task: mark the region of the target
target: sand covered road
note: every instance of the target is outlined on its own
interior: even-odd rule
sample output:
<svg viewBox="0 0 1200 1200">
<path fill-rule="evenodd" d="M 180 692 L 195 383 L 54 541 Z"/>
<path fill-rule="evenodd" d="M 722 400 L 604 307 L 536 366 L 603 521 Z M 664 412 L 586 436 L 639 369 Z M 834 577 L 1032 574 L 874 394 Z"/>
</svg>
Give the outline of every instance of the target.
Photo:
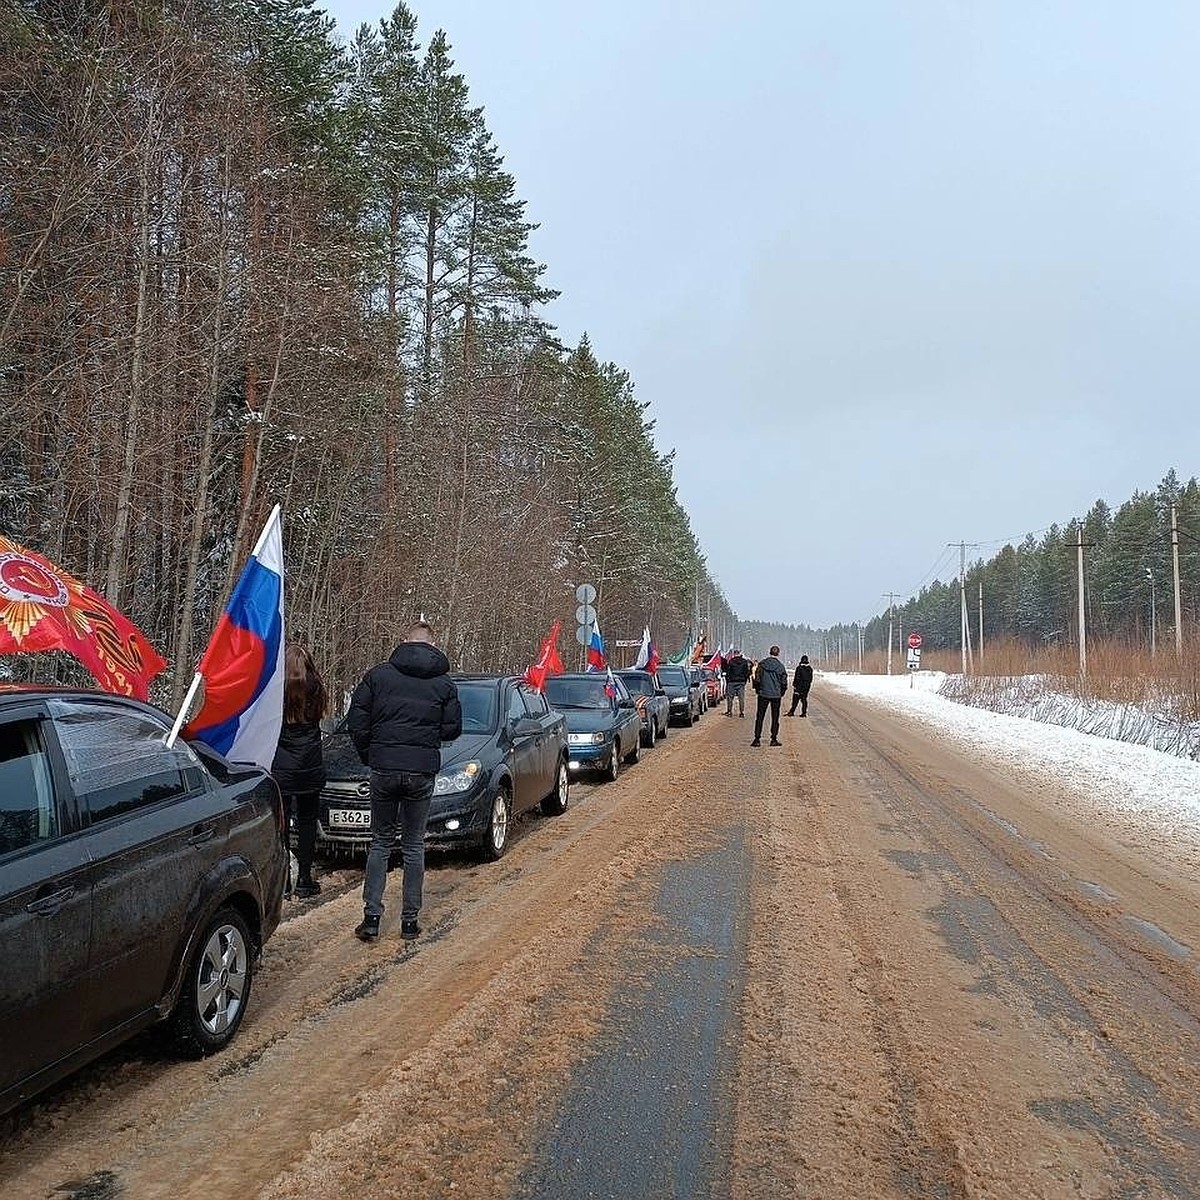
<svg viewBox="0 0 1200 1200">
<path fill-rule="evenodd" d="M 202 1063 L 176 1063 L 148 1038 L 98 1064 L 18 1118 L 0 1143 L 0 1195 L 7 1197 L 705 1197 L 1183 1197 L 1200 1195 L 1200 997 L 1197 875 L 1188 849 L 1126 845 L 1060 780 L 1017 780 L 855 700 L 822 694 L 810 720 L 785 721 L 783 749 L 750 749 L 748 723 L 711 713 L 695 731 L 678 730 L 614 784 L 578 789 L 564 818 L 529 820 L 500 865 L 433 859 L 421 942 L 406 950 L 388 923 L 380 945 L 364 948 L 349 935 L 360 909 L 352 872 L 337 875 L 345 891 L 289 918 L 271 942 L 246 1024 L 228 1054 Z"/>
</svg>

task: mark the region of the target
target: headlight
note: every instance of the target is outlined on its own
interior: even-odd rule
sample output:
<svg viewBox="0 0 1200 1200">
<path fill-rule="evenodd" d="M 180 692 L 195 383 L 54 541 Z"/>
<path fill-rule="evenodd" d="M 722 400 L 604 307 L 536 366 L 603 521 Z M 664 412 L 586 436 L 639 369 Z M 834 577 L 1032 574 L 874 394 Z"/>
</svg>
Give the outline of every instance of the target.
<svg viewBox="0 0 1200 1200">
<path fill-rule="evenodd" d="M 477 780 L 482 769 L 481 763 L 475 759 L 438 774 L 435 782 L 434 795 L 443 795 L 463 792 L 469 790 Z"/>
</svg>

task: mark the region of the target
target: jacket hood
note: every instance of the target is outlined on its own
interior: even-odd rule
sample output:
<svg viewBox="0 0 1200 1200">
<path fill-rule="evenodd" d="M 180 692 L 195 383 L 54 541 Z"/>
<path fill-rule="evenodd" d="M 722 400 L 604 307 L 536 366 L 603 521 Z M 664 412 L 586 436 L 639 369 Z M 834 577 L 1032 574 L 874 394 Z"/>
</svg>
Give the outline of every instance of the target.
<svg viewBox="0 0 1200 1200">
<path fill-rule="evenodd" d="M 403 674 L 427 680 L 450 672 L 449 660 L 442 650 L 430 644 L 422 642 L 404 642 L 397 646 L 390 656 L 389 662 Z"/>
</svg>

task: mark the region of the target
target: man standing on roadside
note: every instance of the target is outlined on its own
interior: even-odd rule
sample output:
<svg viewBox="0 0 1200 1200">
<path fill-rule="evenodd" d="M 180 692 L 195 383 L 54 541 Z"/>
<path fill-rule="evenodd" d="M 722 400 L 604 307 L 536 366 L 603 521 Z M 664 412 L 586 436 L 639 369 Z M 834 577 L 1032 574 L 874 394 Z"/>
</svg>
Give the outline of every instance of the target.
<svg viewBox="0 0 1200 1200">
<path fill-rule="evenodd" d="M 350 734 L 362 761 L 371 768 L 371 840 L 364 880 L 364 918 L 354 931 L 363 942 L 378 940 L 388 864 L 399 829 L 403 871 L 401 937 L 411 941 L 421 934 L 417 919 L 422 901 L 427 817 L 440 761 L 440 744 L 457 739 L 462 733 L 462 714 L 456 686 L 449 676 L 449 658 L 435 645 L 432 628 L 423 621 L 413 625 L 387 661 L 372 668 L 354 690 L 348 720 Z"/>
<path fill-rule="evenodd" d="M 739 717 L 745 718 L 744 694 L 746 685 L 750 677 L 750 664 L 742 655 L 740 649 L 733 649 L 728 658 L 724 660 L 722 668 L 726 677 L 726 715 L 731 716 L 735 696 L 739 707 Z"/>
<path fill-rule="evenodd" d="M 813 678 L 813 670 L 807 655 L 802 655 L 794 674 L 793 683 L 794 692 L 791 706 L 788 715 L 795 716 L 797 706 L 802 705 L 800 716 L 807 717 L 807 701 Z"/>
<path fill-rule="evenodd" d="M 754 739 L 750 745 L 760 747 L 762 729 L 767 709 L 771 709 L 771 746 L 778 746 L 782 744 L 778 739 L 781 703 L 788 686 L 788 678 L 786 669 L 778 657 L 780 651 L 778 646 L 771 646 L 768 657 L 759 662 L 755 689 L 758 697 Z"/>
</svg>

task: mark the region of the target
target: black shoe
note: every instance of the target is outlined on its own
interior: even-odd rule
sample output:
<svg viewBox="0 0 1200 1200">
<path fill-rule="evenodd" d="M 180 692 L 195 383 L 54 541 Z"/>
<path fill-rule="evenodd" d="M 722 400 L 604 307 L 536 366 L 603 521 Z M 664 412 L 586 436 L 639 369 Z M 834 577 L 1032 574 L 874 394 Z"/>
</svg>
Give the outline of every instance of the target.
<svg viewBox="0 0 1200 1200">
<path fill-rule="evenodd" d="M 420 936 L 421 928 L 416 920 L 407 920 L 402 922 L 401 929 L 401 936 L 403 940 L 410 941 L 417 939 Z"/>
<path fill-rule="evenodd" d="M 776 739 L 772 739 L 769 745 L 778 747 L 783 745 L 783 743 Z"/>
<path fill-rule="evenodd" d="M 315 897 L 321 893 L 321 888 L 319 883 L 310 878 L 301 878 L 296 884 L 294 888 L 294 895 L 300 899 L 305 899 Z"/>
<path fill-rule="evenodd" d="M 751 742 L 751 747 L 760 747 L 761 743 L 760 739 L 756 738 Z"/>
<path fill-rule="evenodd" d="M 355 936 L 365 942 L 373 942 L 379 939 L 381 916 L 364 914 L 363 920 L 354 930 Z"/>
</svg>

